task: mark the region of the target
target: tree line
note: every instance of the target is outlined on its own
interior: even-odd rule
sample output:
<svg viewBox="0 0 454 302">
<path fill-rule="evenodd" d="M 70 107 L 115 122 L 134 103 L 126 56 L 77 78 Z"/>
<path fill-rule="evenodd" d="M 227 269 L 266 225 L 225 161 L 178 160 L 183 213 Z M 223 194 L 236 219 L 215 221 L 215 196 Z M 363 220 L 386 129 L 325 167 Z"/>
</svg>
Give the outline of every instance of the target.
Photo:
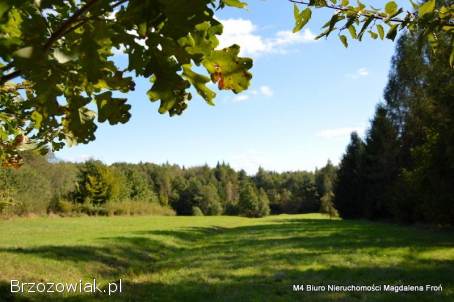
<svg viewBox="0 0 454 302">
<path fill-rule="evenodd" d="M 268 171 L 261 168 L 252 177 L 243 170 L 237 171 L 225 163 L 218 163 L 213 169 L 207 165 L 189 168 L 169 164 L 137 163 L 139 164 L 119 163 L 107 165 L 99 161 L 91 160 L 84 163 L 73 163 L 57 161 L 53 156 L 42 157 L 32 152 L 23 153 L 26 164 L 19 169 L 0 169 L 0 210 L 5 214 L 51 213 L 101 215 L 146 214 L 207 215 L 238 215 L 250 217 L 262 217 L 269 214 L 323 212 L 335 216 L 336 212 L 332 203 L 334 182 L 336 175 L 336 168 L 330 161 L 321 169 L 311 172 L 304 171 L 279 173 Z"/>
<path fill-rule="evenodd" d="M 441 33 L 437 39 L 438 47 L 436 53 L 432 52 L 428 43 L 420 40 L 416 34 L 407 33 L 398 40 L 387 85 L 384 94 L 384 102 L 378 105 L 364 141 L 354 132 L 340 165 L 336 184 L 334 203 L 341 216 L 347 218 L 363 218 L 375 220 L 392 220 L 405 223 L 427 223 L 441 225 L 454 225 L 454 72 L 446 61 L 454 41 L 451 36 Z"/>
</svg>

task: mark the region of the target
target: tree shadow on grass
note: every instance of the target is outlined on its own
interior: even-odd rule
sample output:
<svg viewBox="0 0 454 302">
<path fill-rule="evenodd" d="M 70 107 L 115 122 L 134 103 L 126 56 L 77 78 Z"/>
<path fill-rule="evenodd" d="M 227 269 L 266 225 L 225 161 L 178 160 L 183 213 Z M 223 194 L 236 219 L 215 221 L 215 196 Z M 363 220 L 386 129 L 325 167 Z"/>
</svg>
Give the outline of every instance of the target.
<svg viewBox="0 0 454 302">
<path fill-rule="evenodd" d="M 446 263 L 439 263 L 435 266 L 428 269 L 415 267 L 407 268 L 388 268 L 366 267 L 358 268 L 330 267 L 329 269 L 319 270 L 310 269 L 306 271 L 292 270 L 280 271 L 280 277 L 257 274 L 234 277 L 217 282 L 205 282 L 201 280 L 182 280 L 171 283 L 156 281 L 149 281 L 132 283 L 127 281 L 123 284 L 124 292 L 110 296 L 103 294 L 78 294 L 68 297 L 57 296 L 53 294 L 43 295 L 36 295 L 25 297 L 6 293 L 9 289 L 9 284 L 0 281 L 0 292 L 4 292 L 1 302 L 36 301 L 136 301 L 226 301 L 230 302 L 243 301 L 309 301 L 322 302 L 335 301 L 339 302 L 356 301 L 369 301 L 373 302 L 386 301 L 439 301 L 444 302 L 453 301 L 452 278 L 447 285 L 445 280 L 435 277 L 439 274 L 451 274 L 453 270 L 448 268 Z M 442 283 L 445 292 L 410 292 L 406 293 L 384 292 L 321 292 L 293 291 L 293 284 L 330 285 L 328 284 L 343 285 L 378 285 L 383 286 L 387 284 L 436 285 Z M 408 280 L 407 276 L 414 276 L 415 282 Z M 448 285 L 452 287 L 447 293 Z"/>
<path fill-rule="evenodd" d="M 123 278 L 125 292 L 113 297 L 82 295 L 65 298 L 53 295 L 21 297 L 9 295 L 9 284 L 0 283 L 0 301 L 60 301 L 64 299 L 70 301 L 243 301 L 292 301 L 297 300 L 318 301 L 454 301 L 454 262 L 453 258 L 433 260 L 430 256 L 423 257 L 425 253 L 454 247 L 454 237 L 446 234 L 423 231 L 391 225 L 375 224 L 367 222 L 358 222 L 298 219 L 281 221 L 277 220 L 267 224 L 230 228 L 208 227 L 195 227 L 167 231 L 163 230 L 142 231 L 118 237 L 100 238 L 101 244 L 97 246 L 45 246 L 23 249 L 0 249 L 0 252 L 29 255 L 58 260 L 74 265 L 81 263 L 98 263 L 103 268 L 93 272 L 93 277 L 110 281 Z M 434 285 L 443 284 L 443 293 L 407 293 L 403 294 L 381 293 L 325 293 L 292 292 L 292 284 L 309 284 L 317 285 L 338 284 L 350 285 L 391 284 Z"/>
</svg>

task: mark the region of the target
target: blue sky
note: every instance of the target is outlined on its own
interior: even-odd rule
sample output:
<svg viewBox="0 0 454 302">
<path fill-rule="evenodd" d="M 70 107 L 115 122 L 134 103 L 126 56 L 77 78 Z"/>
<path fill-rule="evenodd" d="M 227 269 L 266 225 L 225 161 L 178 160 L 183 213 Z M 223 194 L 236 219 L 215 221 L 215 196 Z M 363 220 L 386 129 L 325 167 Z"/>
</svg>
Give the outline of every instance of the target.
<svg viewBox="0 0 454 302">
<path fill-rule="evenodd" d="M 394 46 L 391 41 L 375 41 L 368 38 L 361 43 L 351 42 L 349 48 L 345 49 L 335 35 L 325 40 L 313 41 L 313 36 L 319 33 L 320 26 L 330 17 L 331 11 L 316 11 L 306 30 L 297 35 L 290 34 L 293 24 L 293 6 L 285 0 L 269 0 L 265 1 L 250 1 L 248 10 L 228 9 L 218 12 L 216 17 L 225 23 L 225 35 L 220 39 L 223 46 L 238 42 L 243 48 L 243 54 L 254 58 L 253 79 L 249 91 L 239 95 L 219 91 L 214 108 L 208 105 L 198 96 L 194 97 L 187 111 L 181 116 L 171 118 L 167 115 L 160 115 L 157 111 L 159 104 L 149 102 L 146 93 L 150 85 L 147 79 L 137 79 L 136 90 L 127 96 L 132 107 L 132 117 L 128 124 L 114 126 L 100 125 L 96 134 L 97 140 L 89 144 L 66 148 L 56 154 L 61 159 L 75 161 L 80 161 L 90 158 L 99 159 L 107 163 L 119 161 L 128 162 L 168 162 L 188 166 L 207 164 L 213 166 L 219 161 L 229 162 L 235 169 L 244 169 L 249 173 L 255 173 L 259 166 L 275 171 L 298 170 L 312 170 L 325 164 L 328 159 L 338 164 L 348 142 L 350 132 L 356 130 L 363 134 L 378 102 L 382 99 Z M 367 1 L 374 6 L 384 5 L 382 1 Z M 124 64 L 126 57 L 120 56 L 115 59 L 120 64 Z"/>
</svg>

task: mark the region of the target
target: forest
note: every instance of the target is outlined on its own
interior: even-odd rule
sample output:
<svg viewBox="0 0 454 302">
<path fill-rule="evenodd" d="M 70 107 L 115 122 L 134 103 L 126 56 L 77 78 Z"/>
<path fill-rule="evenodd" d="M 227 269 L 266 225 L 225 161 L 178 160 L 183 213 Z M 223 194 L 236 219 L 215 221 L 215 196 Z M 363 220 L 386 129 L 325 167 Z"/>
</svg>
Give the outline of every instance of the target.
<svg viewBox="0 0 454 302">
<path fill-rule="evenodd" d="M 244 170 L 236 171 L 225 163 L 219 163 L 213 168 L 205 166 L 187 168 L 169 164 L 138 163 L 140 164 L 118 163 L 106 165 L 99 161 L 91 160 L 84 163 L 76 163 L 62 162 L 53 157 L 44 157 L 31 152 L 23 154 L 26 164 L 18 170 L 3 169 L 0 173 L 2 204 L 3 215 L 43 214 L 47 213 L 103 215 L 147 214 L 209 215 L 238 215 L 250 217 L 262 217 L 269 214 L 323 212 L 337 215 L 332 205 L 333 185 L 337 169 L 329 162 L 321 169 L 314 172 L 295 172 L 279 173 L 267 171 L 261 168 L 254 176 L 248 176 Z"/>
<path fill-rule="evenodd" d="M 356 133 L 352 134 L 350 142 L 340 164 L 335 191 L 335 206 L 343 218 L 362 218 L 374 220 L 391 220 L 404 223 L 425 223 L 437 225 L 454 225 L 454 71 L 445 61 L 451 48 L 452 37 L 440 35 L 438 42 L 439 48 L 436 53 L 431 52 L 427 43 L 420 48 L 421 42 L 416 35 L 406 34 L 398 40 L 387 85 L 384 92 L 384 101 L 377 106 L 375 115 L 372 119 L 364 140 Z"/>
</svg>

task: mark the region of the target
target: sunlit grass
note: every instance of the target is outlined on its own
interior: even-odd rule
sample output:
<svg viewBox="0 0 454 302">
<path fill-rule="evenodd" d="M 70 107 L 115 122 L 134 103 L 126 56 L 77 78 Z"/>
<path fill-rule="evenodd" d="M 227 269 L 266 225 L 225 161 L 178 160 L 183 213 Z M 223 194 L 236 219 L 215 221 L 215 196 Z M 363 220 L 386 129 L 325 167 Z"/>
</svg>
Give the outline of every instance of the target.
<svg viewBox="0 0 454 302">
<path fill-rule="evenodd" d="M 66 297 L 72 301 L 88 300 L 149 301 L 280 301 L 454 301 L 454 233 L 359 221 L 331 220 L 318 214 L 273 216 L 261 219 L 251 219 L 236 217 L 137 217 L 23 218 L 0 222 L 0 301 L 17 299 L 9 294 L 9 280 L 67 282 L 97 278 L 101 285 L 123 279 L 124 293 L 113 298 L 86 295 Z M 443 284 L 443 293 L 396 294 L 388 293 L 304 293 L 292 291 L 292 284 L 350 284 L 367 285 L 374 284 Z M 28 295 L 30 301 L 60 301 L 63 297 Z"/>
</svg>

